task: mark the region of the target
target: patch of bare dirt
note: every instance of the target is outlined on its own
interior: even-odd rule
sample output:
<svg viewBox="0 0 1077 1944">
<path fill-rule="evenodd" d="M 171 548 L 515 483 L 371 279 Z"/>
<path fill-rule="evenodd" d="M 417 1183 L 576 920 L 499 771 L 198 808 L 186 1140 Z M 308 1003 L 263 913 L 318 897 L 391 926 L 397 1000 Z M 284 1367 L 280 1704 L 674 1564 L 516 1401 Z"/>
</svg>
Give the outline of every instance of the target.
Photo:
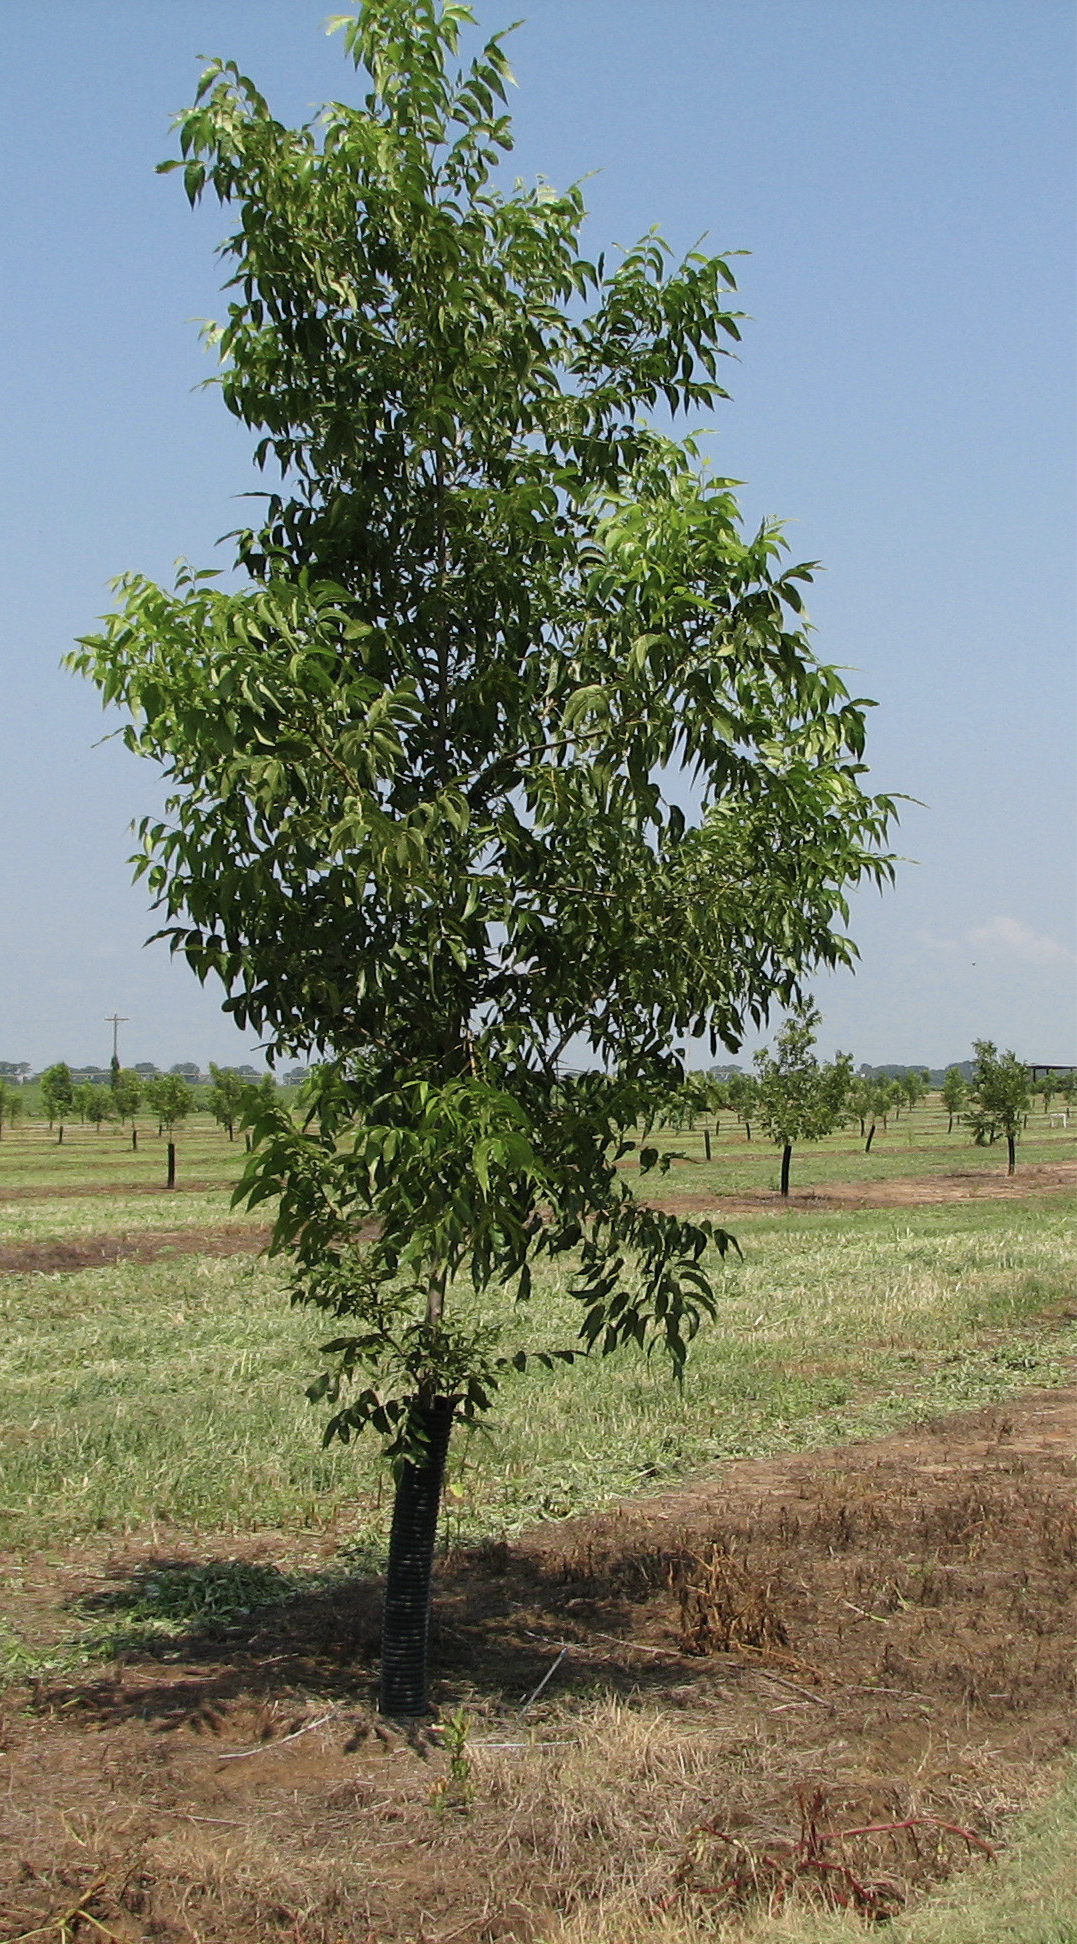
<svg viewBox="0 0 1077 1944">
<path fill-rule="evenodd" d="M 439 1710 L 467 1709 L 466 1778 L 454 1795 L 437 1726 L 392 1727 L 372 1713 L 379 1584 L 361 1575 L 164 1644 L 159 1653 L 12 1689 L 3 1723 L 0 1925 L 11 1936 L 80 1906 L 118 1939 L 244 1944 L 279 1936 L 296 1944 L 439 1944 L 547 1937 L 582 1904 L 630 1891 L 646 1906 L 714 1908 L 720 1849 L 730 1895 L 829 1830 L 850 1831 L 841 1867 L 859 1883 L 883 1884 L 891 1908 L 1004 1839 L 1010 1815 L 1042 1790 L 1071 1741 L 1075 1395 L 1040 1392 L 875 1442 L 723 1468 L 688 1487 L 451 1555 L 439 1563 L 432 1663 Z M 151 1576 L 223 1554 L 178 1533 L 154 1541 L 73 1550 L 62 1560 L 0 1561 L 13 1585 L 8 1618 L 29 1639 L 57 1637 L 78 1598 L 104 1607 Z M 267 1534 L 231 1542 L 231 1557 L 287 1567 L 316 1544 Z M 820 1882 L 844 1883 L 818 1850 Z"/>
<path fill-rule="evenodd" d="M 166 1255 L 199 1255 L 219 1257 L 243 1253 L 257 1253 L 266 1246 L 273 1231 L 267 1225 L 229 1224 L 105 1234 L 16 1244 L 0 1244 L 0 1274 L 25 1273 L 71 1273 L 121 1262 L 148 1263 Z"/>
<path fill-rule="evenodd" d="M 957 1171 L 945 1174 L 866 1181 L 834 1181 L 791 1192 L 786 1198 L 771 1190 L 739 1190 L 729 1197 L 713 1192 L 671 1190 L 662 1194 L 661 1206 L 673 1213 L 712 1212 L 719 1208 L 723 1214 L 822 1211 L 844 1209 L 902 1207 L 949 1203 L 970 1199 L 1021 1199 L 1077 1190 L 1077 1163 L 1019 1165 L 1014 1176 L 980 1170 Z"/>
<path fill-rule="evenodd" d="M 163 1182 L 127 1181 L 116 1178 L 80 1183 L 40 1184 L 22 1184 L 0 1188 L 0 1204 L 59 1199 L 75 1199 L 109 1197 L 166 1196 L 171 1199 L 178 1195 L 218 1191 L 225 1192 L 225 1185 L 217 1178 L 179 1180 L 174 1188 L 168 1190 Z"/>
<path fill-rule="evenodd" d="M 709 1193 L 668 1191 L 657 1204 L 672 1213 L 721 1213 L 725 1215 L 927 1205 L 972 1198 L 1019 1199 L 1077 1189 L 1077 1164 L 1031 1165 L 1017 1170 L 1015 1177 L 978 1171 L 864 1183 L 837 1182 L 821 1184 L 783 1197 L 770 1190 L 743 1190 L 729 1197 Z M 215 1256 L 260 1252 L 270 1240 L 270 1226 L 226 1224 L 184 1229 L 159 1229 L 126 1234 L 108 1233 L 50 1241 L 0 1245 L 0 1273 L 70 1273 L 119 1261 L 150 1262 L 163 1255 L 200 1253 Z M 0 1191 L 0 1201 L 71 1195 L 116 1194 L 120 1189 L 97 1184 L 93 1188 L 15 1189 Z M 140 1188 L 124 1187 L 122 1193 L 166 1194 L 164 1189 L 144 1185 Z M 202 1191 L 218 1184 L 190 1183 L 186 1192 Z"/>
</svg>

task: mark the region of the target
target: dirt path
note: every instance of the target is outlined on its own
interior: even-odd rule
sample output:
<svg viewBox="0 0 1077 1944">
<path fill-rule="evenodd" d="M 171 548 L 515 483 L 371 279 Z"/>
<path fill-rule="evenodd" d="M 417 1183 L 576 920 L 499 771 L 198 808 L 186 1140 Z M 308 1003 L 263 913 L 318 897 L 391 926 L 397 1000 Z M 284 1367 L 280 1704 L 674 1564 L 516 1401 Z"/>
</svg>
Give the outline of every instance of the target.
<svg viewBox="0 0 1077 1944">
<path fill-rule="evenodd" d="M 153 1229 L 128 1233 L 112 1233 L 17 1244 L 0 1244 L 0 1274 L 71 1273 L 121 1262 L 148 1263 L 168 1255 L 199 1255 L 220 1257 L 260 1251 L 268 1242 L 273 1230 L 267 1225 L 232 1224 Z"/>
<path fill-rule="evenodd" d="M 867 1183 L 827 1182 L 783 1198 L 773 1191 L 741 1191 L 732 1196 L 669 1190 L 658 1205 L 674 1213 L 744 1214 L 826 1212 L 841 1209 L 901 1207 L 938 1204 L 971 1199 L 1021 1199 L 1077 1189 L 1077 1164 L 1028 1165 L 1013 1177 L 974 1171 Z M 0 1274 L 33 1273 L 71 1273 L 120 1261 L 150 1263 L 163 1255 L 198 1254 L 217 1256 L 260 1252 L 270 1239 L 270 1226 L 235 1223 L 100 1234 L 17 1244 L 0 1244 Z M 14 1189 L 0 1193 L 0 1200 L 45 1199 L 45 1191 Z M 165 1191 L 122 1189 L 124 1193 Z"/>
<path fill-rule="evenodd" d="M 90 1199 L 151 1196 L 172 1200 L 177 1196 L 212 1192 L 229 1193 L 233 1182 L 224 1182 L 218 1177 L 181 1179 L 173 1189 L 167 1189 L 162 1181 L 133 1181 L 116 1178 L 80 1183 L 22 1184 L 0 1188 L 0 1205 L 30 1201 L 47 1201 L 57 1199 Z"/>
<path fill-rule="evenodd" d="M 844 1862 L 900 1902 L 1005 1837 L 1009 1817 L 1048 1785 L 1072 1736 L 1073 1463 L 1077 1393 L 1039 1392 L 870 1443 L 724 1466 L 675 1490 L 456 1554 L 439 1564 L 433 1656 L 437 1706 L 468 1710 L 467 1801 L 445 1796 L 446 1756 L 427 1726 L 400 1732 L 371 1714 L 379 1584 L 362 1576 L 163 1642 L 158 1652 L 17 1689 L 6 1715 L 0 1764 L 0 1928 L 6 1936 L 45 1922 L 85 1892 L 91 1913 L 121 1938 L 248 1944 L 279 1934 L 302 1944 L 391 1944 L 548 1938 L 579 1902 L 629 1892 L 646 1907 L 683 1900 L 712 1915 L 732 1857 L 786 1856 L 808 1802 L 821 1828 L 888 1827 L 847 1841 Z M 159 1531 L 154 1539 L 88 1543 L 60 1559 L 0 1560 L 11 1624 L 30 1640 L 70 1633 L 73 1601 L 118 1615 L 141 1592 L 216 1560 L 222 1572 L 306 1563 L 335 1542 L 269 1533 L 214 1541 Z M 552 1678 L 522 1718 L 520 1705 L 552 1668 Z"/>
</svg>

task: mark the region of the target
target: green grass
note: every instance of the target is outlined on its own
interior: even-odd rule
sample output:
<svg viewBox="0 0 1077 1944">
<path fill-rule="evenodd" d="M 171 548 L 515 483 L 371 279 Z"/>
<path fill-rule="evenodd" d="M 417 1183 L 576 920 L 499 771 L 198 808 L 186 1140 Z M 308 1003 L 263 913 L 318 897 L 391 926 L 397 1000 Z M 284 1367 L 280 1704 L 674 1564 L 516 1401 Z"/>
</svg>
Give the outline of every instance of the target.
<svg viewBox="0 0 1077 1944">
<path fill-rule="evenodd" d="M 633 1355 L 510 1379 L 485 1434 L 457 1435 L 450 1468 L 449 1516 L 454 1537 L 509 1531 L 540 1517 L 582 1510 L 725 1458 L 803 1448 L 865 1435 L 1063 1379 L 1074 1326 L 1058 1315 L 1070 1292 L 1069 1211 L 1053 1200 L 805 1216 L 751 1217 L 737 1223 L 746 1261 L 719 1273 L 720 1312 L 696 1340 L 682 1393 L 671 1384 L 664 1364 Z M 72 1276 L 16 1275 L 0 1279 L 0 1538 L 36 1547 L 91 1534 L 179 1526 L 224 1534 L 244 1529 L 334 1527 L 363 1553 L 380 1546 L 388 1497 L 373 1441 L 321 1449 L 322 1413 L 303 1396 L 331 1323 L 287 1304 L 283 1270 L 261 1259 L 175 1256 L 147 1265 L 121 1264 Z M 573 1301 L 548 1279 L 523 1314 L 509 1312 L 505 1342 L 557 1347 L 572 1343 L 579 1322 Z"/>
<path fill-rule="evenodd" d="M 888 1432 L 902 1423 L 1002 1397 L 1024 1386 L 1062 1381 L 1061 1354 L 1077 1342 L 1073 1329 L 1042 1328 L 1033 1319 L 1065 1299 L 1069 1286 L 1069 1211 L 982 1204 L 912 1211 L 863 1211 L 831 1217 L 745 1219 L 736 1224 L 746 1259 L 719 1276 L 720 1314 L 697 1338 L 682 1393 L 670 1385 L 663 1366 L 628 1357 L 555 1371 L 544 1383 L 516 1380 L 504 1430 L 458 1447 L 456 1487 L 461 1515 L 512 1525 L 541 1513 L 566 1514 L 725 1458 L 766 1454 Z M 572 1301 L 550 1291 L 544 1305 L 550 1343 L 571 1341 Z"/>
<path fill-rule="evenodd" d="M 226 1531 L 258 1525 L 317 1523 L 328 1508 L 339 1509 L 357 1473 L 345 1452 L 320 1453 L 316 1417 L 303 1394 L 303 1377 L 314 1365 L 312 1319 L 288 1310 L 280 1273 L 256 1259 L 185 1256 L 145 1265 L 122 1264 L 73 1276 L 5 1278 L 0 1284 L 5 1330 L 0 1380 L 6 1399 L 0 1470 L 0 1530 L 26 1544 L 91 1532 L 177 1523 Z"/>
<path fill-rule="evenodd" d="M 6 1190 L 40 1190 L 44 1193 L 109 1188 L 121 1193 L 125 1187 L 163 1188 L 167 1163 L 167 1135 L 158 1135 L 155 1122 L 139 1121 L 139 1149 L 132 1151 L 130 1129 L 107 1123 L 100 1132 L 77 1121 L 65 1124 L 63 1144 L 43 1121 L 26 1121 L 4 1130 L 0 1145 L 0 1202 Z M 226 1133 L 206 1114 L 195 1114 L 177 1128 L 173 1137 L 177 1152 L 177 1176 L 181 1186 L 188 1181 L 229 1191 L 240 1171 L 246 1154 L 242 1135 L 230 1144 Z"/>
<path fill-rule="evenodd" d="M 0 1245 L 14 1245 L 133 1234 L 156 1230 L 193 1229 L 247 1223 L 254 1228 L 272 1221 L 272 1210 L 256 1209 L 252 1214 L 230 1207 L 228 1196 L 217 1189 L 167 1193 L 163 1188 L 159 1194 L 119 1194 L 103 1197 L 84 1195 L 0 1202 Z"/>
<path fill-rule="evenodd" d="M 793 1158 L 792 1191 L 830 1180 L 871 1183 L 886 1179 L 953 1172 L 1005 1173 L 1006 1143 L 978 1149 L 960 1122 L 948 1135 L 946 1114 L 934 1097 L 877 1132 L 869 1155 L 854 1123 L 821 1141 L 796 1147 Z M 79 1188 L 164 1188 L 166 1140 L 157 1135 L 155 1123 L 141 1120 L 138 1152 L 131 1152 L 130 1131 L 109 1123 L 101 1132 L 75 1122 L 67 1124 L 62 1146 L 42 1120 L 27 1120 L 4 1130 L 0 1145 L 0 1206 L 6 1189 L 73 1192 Z M 780 1155 L 757 1131 L 749 1144 L 742 1127 L 728 1115 L 721 1117 L 719 1134 L 711 1133 L 712 1161 L 705 1161 L 703 1122 L 691 1131 L 660 1130 L 652 1139 L 661 1150 L 682 1152 L 686 1158 L 674 1162 L 669 1176 L 649 1178 L 681 1191 L 723 1195 L 777 1187 Z M 179 1182 L 229 1190 L 245 1159 L 242 1137 L 229 1144 L 226 1133 L 205 1114 L 195 1114 L 176 1130 Z M 1018 1165 L 1072 1161 L 1077 1153 L 1077 1126 L 1053 1128 L 1039 1110 L 1032 1114 L 1018 1148 Z"/>
<path fill-rule="evenodd" d="M 968 1130 L 957 1123 L 948 1135 L 946 1114 L 933 1099 L 892 1123 L 887 1131 L 878 1126 L 870 1154 L 866 1153 L 855 1122 L 816 1143 L 804 1143 L 794 1148 L 790 1184 L 793 1194 L 832 1181 L 866 1184 L 952 1173 L 1006 1174 L 1006 1141 L 982 1148 L 975 1147 Z M 652 1142 L 662 1151 L 681 1154 L 664 1177 L 648 1177 L 674 1192 L 712 1194 L 715 1198 L 778 1189 L 781 1151 L 754 1131 L 751 1143 L 730 1115 L 721 1119 L 718 1137 L 711 1131 L 712 1160 L 706 1161 L 702 1121 L 691 1131 L 659 1130 Z M 1052 1128 L 1041 1113 L 1032 1114 L 1017 1148 L 1018 1167 L 1072 1162 L 1077 1154 L 1077 1126 Z"/>
<path fill-rule="evenodd" d="M 262 1611 L 287 1600 L 301 1588 L 307 1591 L 318 1577 L 327 1581 L 341 1574 L 285 1573 L 270 1565 L 234 1559 L 195 1565 L 153 1565 L 137 1570 L 119 1587 L 87 1598 L 68 1610 L 77 1627 L 59 1639 L 30 1643 L 0 1617 L 0 1679 L 10 1681 L 69 1671 L 89 1661 L 112 1660 L 129 1651 L 147 1651 L 167 1658 L 172 1641 L 201 1627 L 211 1626 L 215 1632 L 237 1631 L 253 1610 Z M 9 1576 L 9 1588 L 20 1589 L 19 1576 Z"/>
<path fill-rule="evenodd" d="M 13 1245 L 167 1228 L 204 1227 L 247 1220 L 260 1225 L 273 1217 L 264 1207 L 251 1216 L 230 1206 L 231 1192 L 246 1157 L 242 1137 L 229 1144 L 225 1131 L 201 1114 L 176 1131 L 178 1189 L 172 1193 L 165 1188 L 167 1139 L 143 1124 L 138 1152 L 130 1150 L 130 1132 L 109 1125 L 100 1135 L 91 1127 L 67 1126 L 62 1147 L 40 1122 L 5 1130 L 0 1147 L 0 1244 Z"/>
<path fill-rule="evenodd" d="M 193 1625 L 242 1626 L 249 1612 L 383 1558 L 391 1488 L 373 1440 L 322 1449 L 323 1415 L 303 1395 L 333 1324 L 287 1304 L 285 1268 L 258 1258 L 211 1258 L 176 1252 L 145 1266 L 128 1262 L 71 1275 L 0 1276 L 0 1541 L 35 1552 L 135 1533 L 192 1536 L 195 1560 L 143 1569 L 25 1640 L 0 1619 L 0 1676 L 25 1679 L 148 1646 L 167 1658 Z M 825 1214 L 791 1207 L 731 1218 L 745 1258 L 717 1271 L 720 1313 L 695 1342 L 682 1392 L 662 1365 L 630 1354 L 510 1379 L 484 1434 L 456 1434 L 450 1465 L 446 1527 L 454 1540 L 501 1533 L 669 1483 L 723 1459 L 837 1444 L 1067 1379 L 1077 1342 L 1072 1303 L 1072 1219 L 1067 1197 L 1056 1196 Z M 176 1195 L 158 1192 L 164 1145 L 145 1132 L 136 1156 L 117 1134 L 75 1130 L 58 1149 L 38 1127 L 5 1134 L 0 1153 L 0 1241 L 34 1241 L 236 1221 L 227 1196 L 244 1154 L 216 1128 L 194 1125 L 180 1136 L 180 1179 L 208 1184 Z M 1018 1825 L 998 1864 L 976 1864 L 886 1929 L 897 1944 L 1077 1944 L 1072 1892 L 1074 1785 Z M 976 1149 L 923 1109 L 865 1158 L 849 1132 L 795 1154 L 793 1185 L 1006 1167 L 1004 1152 Z M 705 1167 L 701 1134 L 662 1137 L 699 1153 L 655 1185 L 721 1195 L 776 1185 L 776 1150 L 725 1131 Z M 547 1271 L 528 1310 L 507 1315 L 506 1346 L 571 1344 L 579 1324 L 574 1304 Z M 736 1934 L 744 1944 L 846 1944 L 865 1932 L 844 1919 L 788 1911 Z M 229 1534 L 280 1530 L 272 1565 L 227 1558 Z M 1074 1139 L 1058 1130 L 1019 1149 L 1022 1162 L 1071 1159 Z M 9 1562 L 12 1588 L 34 1569 Z M 317 1531 L 332 1534 L 337 1555 L 326 1556 Z M 3 1189 L 24 1187 L 33 1197 L 3 1200 Z"/>
</svg>

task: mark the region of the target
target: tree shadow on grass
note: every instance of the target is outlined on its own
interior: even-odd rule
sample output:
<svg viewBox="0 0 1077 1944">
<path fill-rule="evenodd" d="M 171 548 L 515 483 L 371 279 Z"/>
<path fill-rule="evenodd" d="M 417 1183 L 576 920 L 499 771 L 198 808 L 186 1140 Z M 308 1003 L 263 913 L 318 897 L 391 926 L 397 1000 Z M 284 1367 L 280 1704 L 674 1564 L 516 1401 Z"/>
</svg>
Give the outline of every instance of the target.
<svg viewBox="0 0 1077 1944">
<path fill-rule="evenodd" d="M 38 1705 L 111 1721 L 140 1716 L 164 1729 L 243 1697 L 261 1702 L 314 1695 L 341 1706 L 368 1708 L 374 1704 L 382 1590 L 381 1574 L 339 1566 L 316 1575 L 283 1572 L 265 1562 L 161 1557 L 115 1573 L 111 1584 L 71 1603 L 84 1626 L 77 1647 L 97 1667 L 35 1684 Z M 645 1604 L 652 1606 L 668 1570 L 666 1557 L 644 1547 L 601 1557 L 536 1553 L 488 1543 L 458 1550 L 438 1564 L 431 1635 L 431 1695 L 439 1710 L 467 1701 L 496 1713 L 518 1710 L 564 1647 L 568 1649 L 552 1692 L 656 1693 L 701 1668 L 678 1651 L 674 1630 L 661 1624 L 642 1657 L 629 1638 Z"/>
<path fill-rule="evenodd" d="M 157 1557 L 112 1571 L 111 1583 L 69 1603 L 83 1625 L 74 1649 L 106 1670 L 65 1683 L 69 1706 L 82 1704 L 95 1713 L 169 1715 L 246 1693 L 264 1698 L 305 1688 L 338 1699 L 358 1699 L 370 1683 L 369 1666 L 376 1651 L 381 1579 L 368 1572 L 350 1572 L 345 1564 L 319 1573 L 286 1572 L 264 1561 Z"/>
</svg>

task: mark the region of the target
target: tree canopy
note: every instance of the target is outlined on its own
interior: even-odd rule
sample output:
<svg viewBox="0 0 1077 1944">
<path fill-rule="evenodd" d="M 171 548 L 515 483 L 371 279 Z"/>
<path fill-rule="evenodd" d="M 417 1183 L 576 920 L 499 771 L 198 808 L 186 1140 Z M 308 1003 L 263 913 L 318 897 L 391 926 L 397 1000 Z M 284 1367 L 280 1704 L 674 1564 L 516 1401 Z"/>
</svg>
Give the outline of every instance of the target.
<svg viewBox="0 0 1077 1944">
<path fill-rule="evenodd" d="M 195 1103 L 195 1097 L 189 1084 L 181 1075 L 169 1073 L 154 1075 L 146 1082 L 143 1093 L 151 1112 L 171 1134 L 177 1124 L 188 1117 Z"/>
<path fill-rule="evenodd" d="M 129 1069 L 121 1068 L 114 1078 L 112 1090 L 114 1104 L 121 1121 L 134 1120 L 142 1101 L 144 1084 L 142 1076 Z"/>
<path fill-rule="evenodd" d="M 710 475 L 693 436 L 673 437 L 648 415 L 708 412 L 722 398 L 721 360 L 740 337 L 729 259 L 696 251 L 676 262 L 656 232 L 609 261 L 580 255 L 581 190 L 504 185 L 506 58 L 500 37 L 456 69 L 469 11 L 454 0 L 377 0 L 337 24 L 368 92 L 290 130 L 231 62 L 213 61 L 178 126 L 182 180 L 192 204 L 210 190 L 237 218 L 222 247 L 231 301 L 215 342 L 222 395 L 276 475 L 258 524 L 235 535 L 239 586 L 186 567 L 171 590 L 132 574 L 117 584 L 117 609 L 72 658 L 129 717 L 127 745 L 157 762 L 174 785 L 166 814 L 143 823 L 139 860 L 172 945 L 202 979 L 219 976 L 234 1020 L 261 1033 L 271 1058 L 319 1055 L 304 1127 L 271 1103 L 258 1119 L 245 1193 L 279 1199 L 275 1242 L 295 1254 L 298 1293 L 347 1320 L 320 1388 L 335 1404 L 331 1435 L 373 1425 L 410 1464 L 431 1442 L 433 1417 L 485 1410 L 503 1364 L 531 1354 L 521 1310 L 481 1328 L 448 1301 L 456 1277 L 527 1300 L 535 1255 L 563 1256 L 580 1309 L 579 1349 L 662 1344 L 678 1369 L 711 1295 L 706 1229 L 645 1207 L 620 1169 L 638 1123 L 652 1121 L 683 1079 L 678 1034 L 734 1049 L 775 998 L 794 1003 L 808 967 L 850 962 L 845 887 L 891 875 L 884 844 L 894 805 L 864 788 L 865 705 L 812 650 L 801 610 L 808 565 L 787 565 L 777 525 L 744 531 L 730 481 Z M 691 776 L 699 812 L 689 817 L 664 778 Z"/>
<path fill-rule="evenodd" d="M 65 1116 L 72 1111 L 74 1104 L 74 1086 L 70 1068 L 66 1062 L 58 1062 L 46 1068 L 39 1078 L 42 1104 L 50 1125 L 59 1122 L 61 1141 Z"/>
<path fill-rule="evenodd" d="M 799 1002 L 778 1032 L 773 1053 L 763 1049 L 755 1056 L 758 1079 L 756 1116 L 770 1138 L 782 1147 L 781 1194 L 788 1195 L 791 1152 L 797 1142 L 819 1140 L 839 1125 L 851 1109 L 849 1097 L 852 1080 L 852 1055 L 839 1053 L 833 1063 L 820 1063 L 814 1051 L 816 1031 L 822 1015 L 806 997 Z"/>
<path fill-rule="evenodd" d="M 1031 1074 L 1010 1049 L 1000 1055 L 994 1042 L 978 1039 L 974 1044 L 976 1062 L 968 1100 L 967 1119 L 978 1146 L 994 1140 L 999 1132 L 1006 1134 L 1008 1149 L 1008 1174 L 1014 1175 L 1016 1160 L 1016 1141 L 1031 1104 Z"/>
<path fill-rule="evenodd" d="M 226 1128 L 230 1142 L 234 1137 L 234 1126 L 242 1111 L 245 1090 L 248 1084 L 234 1069 L 220 1067 L 211 1060 L 210 1065 L 211 1085 L 208 1092 L 207 1105 L 218 1123 Z"/>
<path fill-rule="evenodd" d="M 948 1133 L 952 1131 L 954 1116 L 960 1113 L 968 1095 L 969 1084 L 959 1067 L 952 1065 L 946 1070 L 940 1096 L 948 1114 Z"/>
</svg>

